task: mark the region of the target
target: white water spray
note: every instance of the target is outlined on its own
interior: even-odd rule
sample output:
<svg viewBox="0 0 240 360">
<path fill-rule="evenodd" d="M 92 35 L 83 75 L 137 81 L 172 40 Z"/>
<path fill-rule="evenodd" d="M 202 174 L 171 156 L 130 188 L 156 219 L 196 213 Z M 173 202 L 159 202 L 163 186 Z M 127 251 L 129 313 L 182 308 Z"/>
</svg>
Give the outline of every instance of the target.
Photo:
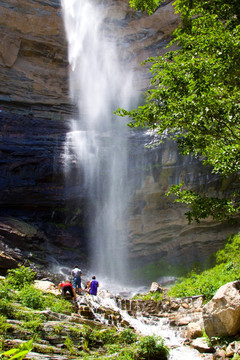
<svg viewBox="0 0 240 360">
<path fill-rule="evenodd" d="M 69 48 L 70 78 L 70 90 L 72 99 L 79 109 L 79 119 L 72 121 L 72 131 L 68 134 L 67 151 L 71 148 L 75 151 L 76 158 L 81 176 L 83 180 L 81 186 L 88 198 L 91 217 L 89 228 L 91 263 L 91 268 L 97 275 L 108 277 L 114 281 L 120 281 L 126 278 L 127 270 L 126 254 L 128 207 L 129 195 L 127 139 L 128 129 L 125 122 L 113 115 L 113 111 L 120 107 L 128 108 L 133 97 L 132 76 L 123 60 L 124 44 L 117 43 L 114 31 L 114 24 L 108 19 L 107 8 L 108 2 L 103 0 L 62 0 L 64 19 Z"/>
</svg>

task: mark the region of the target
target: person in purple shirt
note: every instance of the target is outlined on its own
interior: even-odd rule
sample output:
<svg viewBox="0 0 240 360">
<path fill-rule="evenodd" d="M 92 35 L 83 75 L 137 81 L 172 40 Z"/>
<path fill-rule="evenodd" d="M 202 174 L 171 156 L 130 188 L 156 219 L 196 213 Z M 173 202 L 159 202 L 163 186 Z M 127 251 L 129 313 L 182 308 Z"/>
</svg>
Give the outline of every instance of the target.
<svg viewBox="0 0 240 360">
<path fill-rule="evenodd" d="M 97 291 L 99 284 L 99 282 L 97 281 L 95 276 L 93 276 L 92 279 L 90 286 L 90 295 L 97 295 Z"/>
</svg>

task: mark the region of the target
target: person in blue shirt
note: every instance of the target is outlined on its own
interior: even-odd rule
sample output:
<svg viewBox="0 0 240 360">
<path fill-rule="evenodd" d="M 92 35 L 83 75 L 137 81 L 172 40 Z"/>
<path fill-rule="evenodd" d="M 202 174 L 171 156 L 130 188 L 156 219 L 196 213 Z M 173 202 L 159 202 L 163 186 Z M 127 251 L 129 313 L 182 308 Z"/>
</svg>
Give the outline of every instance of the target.
<svg viewBox="0 0 240 360">
<path fill-rule="evenodd" d="M 90 295 L 95 295 L 95 296 L 97 295 L 97 291 L 99 286 L 99 282 L 97 281 L 95 276 L 93 276 L 92 279 L 90 286 Z"/>
</svg>

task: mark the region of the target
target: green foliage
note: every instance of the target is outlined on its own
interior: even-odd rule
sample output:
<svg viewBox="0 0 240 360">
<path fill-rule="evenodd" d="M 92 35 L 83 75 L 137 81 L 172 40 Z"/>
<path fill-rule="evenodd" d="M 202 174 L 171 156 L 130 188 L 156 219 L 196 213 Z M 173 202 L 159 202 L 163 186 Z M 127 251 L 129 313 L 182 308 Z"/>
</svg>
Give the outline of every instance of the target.
<svg viewBox="0 0 240 360">
<path fill-rule="evenodd" d="M 32 284 L 34 280 L 36 273 L 31 269 L 27 267 L 23 266 L 20 267 L 16 269 L 12 269 L 8 270 L 7 283 L 10 286 L 16 289 L 20 289 L 26 285 Z"/>
<path fill-rule="evenodd" d="M 233 222 L 233 217 L 239 213 L 240 209 L 240 204 L 238 200 L 239 193 L 233 193 L 231 198 L 224 198 L 208 197 L 197 194 L 191 190 L 182 189 L 183 183 L 179 185 L 173 185 L 170 189 L 166 194 L 168 196 L 172 194 L 178 197 L 173 202 L 179 202 L 184 203 L 191 207 L 191 211 L 185 213 L 190 224 L 194 218 L 199 224 L 200 219 L 204 219 L 210 216 L 212 216 L 214 220 L 223 221 L 228 220 Z"/>
<path fill-rule="evenodd" d="M 30 320 L 26 321 L 23 322 L 21 326 L 22 328 L 27 330 L 31 333 L 34 338 L 41 332 L 43 326 L 43 322 L 41 318 L 42 317 L 35 316 L 35 319 Z"/>
<path fill-rule="evenodd" d="M 30 285 L 27 285 L 19 291 L 19 295 L 18 293 L 20 303 L 30 308 L 34 309 L 43 310 L 45 307 L 44 297 L 43 293 L 39 290 Z"/>
<path fill-rule="evenodd" d="M 0 314 L 5 315 L 9 318 L 12 318 L 14 313 L 14 308 L 10 301 L 6 299 L 0 299 Z"/>
<path fill-rule="evenodd" d="M 174 4 L 176 11 L 181 14 L 181 26 L 175 31 L 173 43 L 179 46 L 177 50 L 169 52 L 162 56 L 148 59 L 145 63 L 151 64 L 150 70 L 152 77 L 149 89 L 145 94 L 145 103 L 137 108 L 130 111 L 119 109 L 117 113 L 121 116 L 130 116 L 132 120 L 129 126 L 134 127 L 149 127 L 161 134 L 168 133 L 179 145 L 183 155 L 191 154 L 204 159 L 204 164 L 211 166 L 213 172 L 226 177 L 235 175 L 235 181 L 239 181 L 240 160 L 240 128 L 239 123 L 240 103 L 240 25 L 239 4 L 238 0 L 230 1 L 218 0 L 208 1 L 202 0 L 198 1 L 176 0 Z M 221 220 L 227 219 L 239 213 L 240 206 L 239 193 L 233 195 L 221 202 L 215 199 L 202 196 L 198 197 L 192 193 L 175 192 L 179 199 L 184 201 L 191 209 L 187 214 L 189 221 L 210 215 Z M 153 4 L 147 0 L 133 1 L 129 3 L 146 10 L 148 3 Z"/>
<path fill-rule="evenodd" d="M 5 360 L 6 359 L 11 360 L 16 359 L 21 360 L 32 350 L 33 344 L 33 339 L 32 339 L 27 342 L 21 344 L 17 347 L 9 350 L 5 352 L 0 355 L 1 359 Z"/>
<path fill-rule="evenodd" d="M 137 336 L 135 332 L 131 329 L 129 328 L 125 328 L 127 329 L 122 330 L 119 335 L 119 339 L 120 343 L 129 344 L 131 344 L 137 341 Z"/>
<path fill-rule="evenodd" d="M 6 316 L 2 315 L 0 315 L 0 335 L 4 335 L 6 334 L 8 329 L 11 326 L 5 321 L 7 320 Z"/>
<path fill-rule="evenodd" d="M 169 350 L 164 344 L 162 337 L 148 336 L 142 338 L 141 338 L 137 345 L 137 351 L 135 357 L 136 360 L 140 359 L 143 360 L 143 359 L 150 360 L 166 360 L 169 354 Z"/>
<path fill-rule="evenodd" d="M 70 352 L 71 355 L 77 355 L 78 352 L 77 351 L 74 347 L 73 341 L 68 337 L 67 336 L 64 342 L 65 345 Z"/>
<path fill-rule="evenodd" d="M 147 11 L 149 15 L 153 13 L 156 9 L 161 1 L 157 0 L 146 0 L 148 1 L 142 0 L 129 0 L 129 2 L 130 6 L 135 8 L 136 10 Z"/>
<path fill-rule="evenodd" d="M 117 332 L 115 328 L 111 329 L 106 329 L 102 330 L 92 329 L 86 326 L 83 327 L 83 332 L 85 348 L 93 347 L 97 347 L 101 344 L 106 344 L 104 345 L 116 343 L 118 342 L 118 336 Z"/>
<path fill-rule="evenodd" d="M 162 301 L 163 298 L 163 294 L 159 292 L 150 292 L 146 294 L 138 294 L 133 297 L 133 299 L 139 299 L 144 300 L 148 301 L 146 300 Z"/>
<path fill-rule="evenodd" d="M 63 329 L 64 329 L 63 325 L 61 324 L 57 324 L 57 325 L 53 327 L 54 331 L 54 333 L 59 334 L 61 334 Z"/>
<path fill-rule="evenodd" d="M 59 313 L 63 313 L 69 315 L 73 312 L 73 307 L 71 303 L 65 299 L 59 298 L 52 294 L 45 294 L 44 297 L 44 307 L 46 308 L 50 308 L 50 310 Z"/>
<path fill-rule="evenodd" d="M 10 300 L 14 298 L 15 296 L 15 292 L 10 289 L 9 290 L 9 286 L 7 282 L 5 281 L 4 281 L 0 283 L 0 299 Z"/>
<path fill-rule="evenodd" d="M 228 238 L 226 243 L 223 249 L 219 250 L 216 255 L 216 262 L 217 264 L 233 262 L 237 266 L 240 262 L 240 234 L 236 234 L 238 235 L 231 236 Z"/>
<path fill-rule="evenodd" d="M 169 296 L 178 297 L 190 296 L 199 295 L 203 295 L 205 300 L 206 301 L 210 300 L 215 293 L 221 286 L 225 284 L 239 279 L 240 267 L 240 256 L 238 251 L 240 244 L 240 235 L 238 234 L 233 237 L 229 238 L 227 243 L 223 249 L 217 252 L 216 256 L 217 262 L 216 266 L 199 274 L 193 271 L 189 274 L 187 278 L 178 280 L 180 281 L 172 287 L 168 294 Z"/>
</svg>

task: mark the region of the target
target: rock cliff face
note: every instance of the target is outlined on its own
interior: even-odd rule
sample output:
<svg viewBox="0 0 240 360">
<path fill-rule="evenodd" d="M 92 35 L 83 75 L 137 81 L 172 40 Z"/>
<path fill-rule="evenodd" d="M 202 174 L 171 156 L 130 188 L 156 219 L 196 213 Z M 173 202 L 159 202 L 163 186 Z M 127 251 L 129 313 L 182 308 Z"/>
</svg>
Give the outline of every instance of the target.
<svg viewBox="0 0 240 360">
<path fill-rule="evenodd" d="M 68 74 L 67 45 L 65 39 L 60 0 L 34 0 L 30 1 L 24 0 L 20 2 L 16 0 L 0 0 L 0 7 L 1 18 L 0 27 L 1 32 L 0 47 L 0 74 L 1 78 L 0 103 L 4 109 L 28 114 L 32 114 L 36 117 L 58 119 L 71 112 L 71 108 L 68 93 Z M 137 60 L 137 64 L 150 55 L 154 55 L 162 50 L 169 40 L 171 33 L 176 26 L 178 18 L 174 13 L 171 4 L 167 4 L 159 9 L 153 16 L 149 17 L 147 15 L 141 16 L 130 9 L 127 0 L 108 1 L 106 12 L 106 22 L 114 23 L 120 42 L 124 41 L 126 45 L 125 59 L 133 63 Z M 139 82 L 138 87 L 147 85 L 143 78 Z"/>
<path fill-rule="evenodd" d="M 38 117 L 59 118 L 63 114 L 69 112 L 68 83 L 67 45 L 65 41 L 60 2 L 55 0 L 37 1 L 32 1 L 2 0 L 0 3 L 1 20 L 0 25 L 1 34 L 0 45 L 0 74 L 1 78 L 0 101 L 4 110 L 27 113 L 31 113 Z"/>
<path fill-rule="evenodd" d="M 152 150 L 145 150 L 144 160 L 139 164 L 139 155 L 135 154 L 136 158 L 132 159 L 136 167 L 138 181 L 131 206 L 131 214 L 129 220 L 129 252 L 133 266 L 149 263 L 157 263 L 162 260 L 160 267 L 168 264 L 172 266 L 183 264 L 199 264 L 209 259 L 212 254 L 222 247 L 227 237 L 231 234 L 238 231 L 238 225 L 221 224 L 209 218 L 198 223 L 194 221 L 190 226 L 185 215 L 188 209 L 181 204 L 174 203 L 174 198 L 165 196 L 171 185 L 178 184 L 184 181 L 186 187 L 206 195 L 214 197 L 227 196 L 230 188 L 235 186 L 233 179 L 226 181 L 220 181 L 219 177 L 211 173 L 210 168 L 203 166 L 199 160 L 189 156 L 185 158 L 179 154 L 176 144 L 168 139 L 165 143 Z M 150 139 L 144 138 L 149 142 L 151 143 Z M 146 170 L 141 173 L 141 168 Z M 143 138 L 140 142 L 144 143 Z"/>
<path fill-rule="evenodd" d="M 0 120 L 0 251 L 4 253 L 6 248 L 14 250 L 9 252 L 9 264 L 16 263 L 20 258 L 23 263 L 25 257 L 36 260 L 42 252 L 42 263 L 46 264 L 52 255 L 61 263 L 71 262 L 76 258 L 81 261 L 87 258 L 86 244 L 88 237 L 86 225 L 91 218 L 91 213 L 86 211 L 86 200 L 83 195 L 77 199 L 67 189 L 64 172 L 64 154 L 65 140 L 69 127 L 68 119 L 74 112 L 68 94 L 68 70 L 67 51 L 61 11 L 60 0 L 0 0 L 1 29 L 0 50 L 0 106 L 3 110 Z M 137 265 L 143 262 L 153 262 L 163 258 L 177 263 L 201 261 L 221 246 L 227 234 L 235 231 L 234 227 L 223 226 L 210 220 L 197 225 L 188 225 L 183 214 L 186 209 L 179 205 L 175 205 L 163 195 L 170 185 L 185 179 L 189 186 L 202 187 L 206 185 L 209 193 L 228 191 L 224 186 L 194 159 L 180 157 L 174 145 L 170 143 L 153 151 L 148 151 L 145 159 L 148 165 L 136 165 L 141 163 L 137 153 L 133 157 L 133 170 L 140 173 L 133 198 L 128 226 L 129 232 L 129 253 L 133 264 Z M 129 66 L 135 67 L 137 88 L 141 91 L 147 86 L 149 76 L 146 69 L 142 70 L 136 64 L 149 56 L 160 54 L 165 51 L 164 46 L 169 42 L 172 32 L 179 22 L 179 17 L 174 14 L 172 3 L 166 0 L 151 18 L 129 9 L 128 0 L 112 0 L 107 3 L 106 16 L 106 27 L 110 23 L 114 25 L 119 42 L 124 42 L 126 49 L 122 55 Z M 8 217 L 20 219 L 25 227 L 25 222 L 37 228 L 37 233 L 31 236 L 19 234 L 16 230 L 16 223 Z M 76 178 L 76 188 L 78 183 L 76 169 L 72 163 L 72 178 Z M 5 256 L 5 269 L 9 265 Z M 143 167 L 149 169 L 142 171 Z"/>
</svg>

